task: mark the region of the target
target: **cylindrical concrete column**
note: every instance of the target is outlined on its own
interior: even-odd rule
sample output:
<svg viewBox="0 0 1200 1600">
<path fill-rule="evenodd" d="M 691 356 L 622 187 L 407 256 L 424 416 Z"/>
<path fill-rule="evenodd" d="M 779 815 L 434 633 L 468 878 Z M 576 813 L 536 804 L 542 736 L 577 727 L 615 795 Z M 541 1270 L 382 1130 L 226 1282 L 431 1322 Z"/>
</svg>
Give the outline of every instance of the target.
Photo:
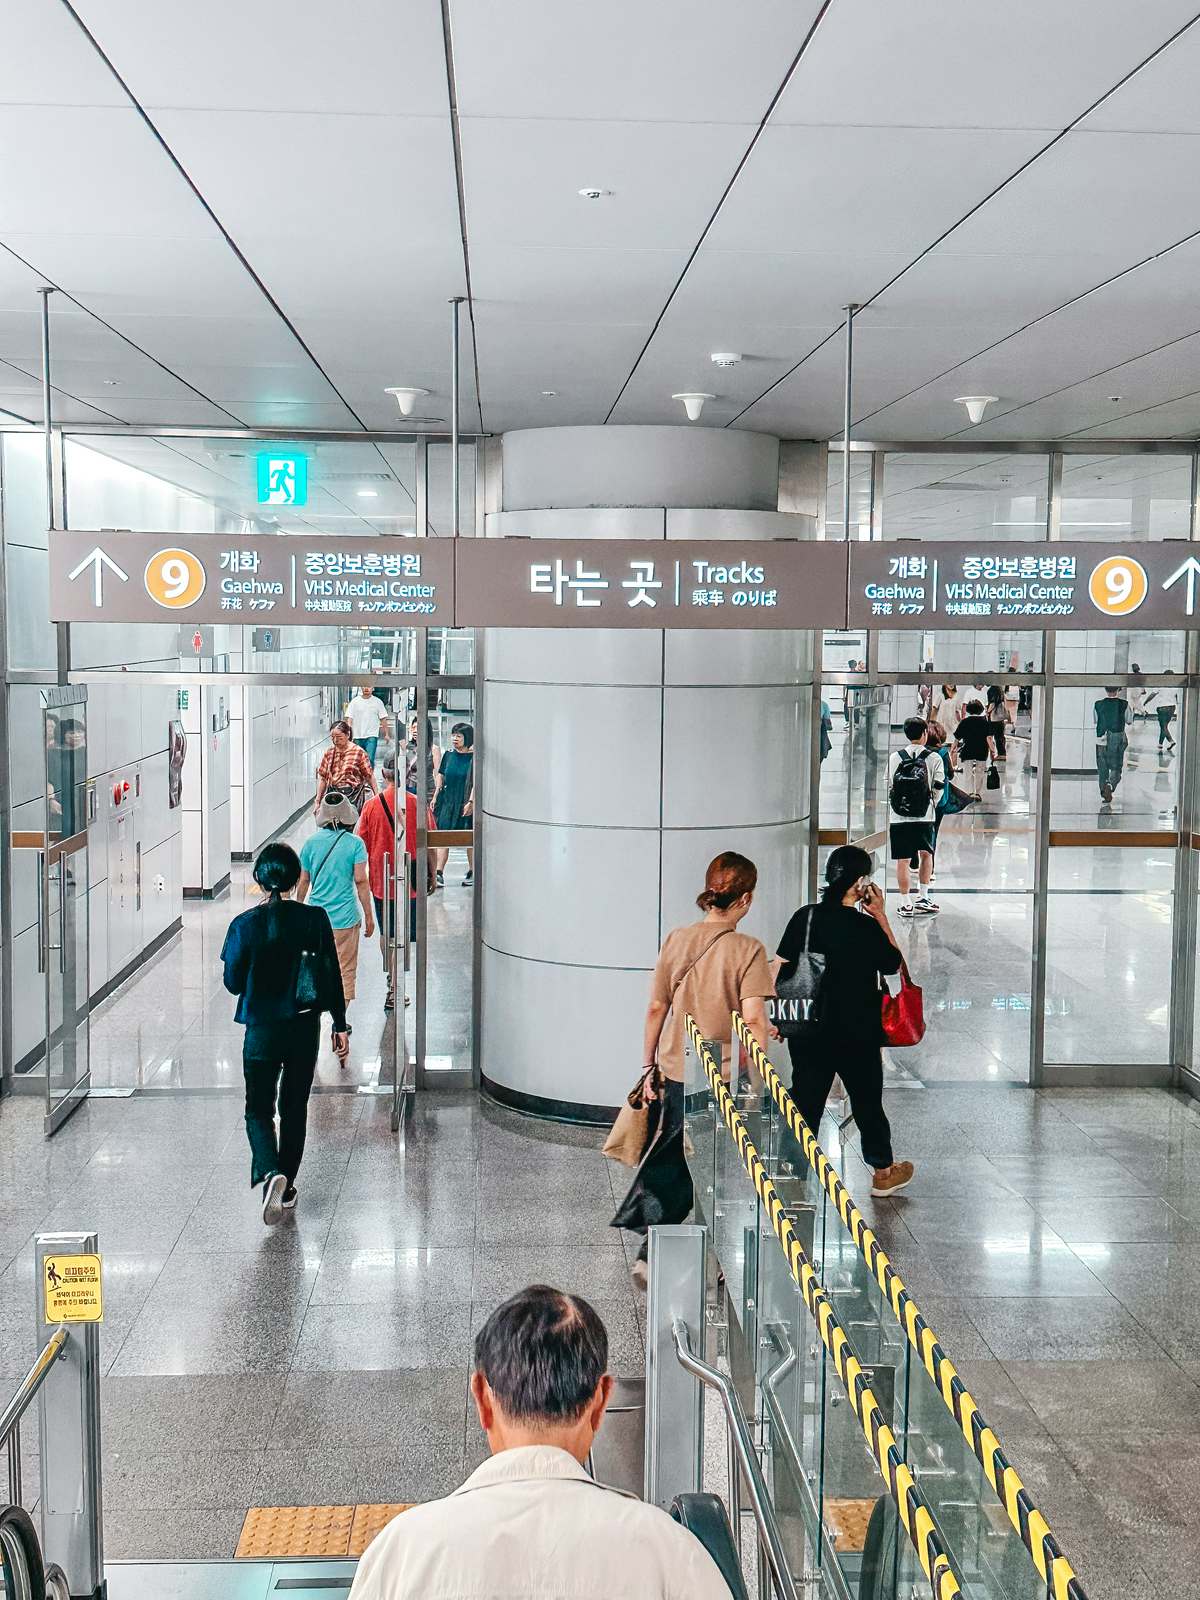
<svg viewBox="0 0 1200 1600">
<path fill-rule="evenodd" d="M 738 849 L 760 867 L 759 895 L 745 928 L 772 946 L 802 895 L 806 863 L 813 638 L 807 631 L 488 630 L 484 642 L 484 701 L 479 719 L 481 794 L 487 845 L 483 878 L 482 1073 L 492 1091 L 529 1108 L 571 1114 L 618 1106 L 641 1064 L 641 1036 L 651 970 L 664 932 L 699 915 L 694 905 L 708 860 L 722 849 Z M 511 433 L 504 440 L 502 506 L 487 518 L 488 536 L 749 540 L 815 536 L 815 517 L 777 512 L 778 440 L 760 434 L 664 427 L 578 427 Z"/>
</svg>

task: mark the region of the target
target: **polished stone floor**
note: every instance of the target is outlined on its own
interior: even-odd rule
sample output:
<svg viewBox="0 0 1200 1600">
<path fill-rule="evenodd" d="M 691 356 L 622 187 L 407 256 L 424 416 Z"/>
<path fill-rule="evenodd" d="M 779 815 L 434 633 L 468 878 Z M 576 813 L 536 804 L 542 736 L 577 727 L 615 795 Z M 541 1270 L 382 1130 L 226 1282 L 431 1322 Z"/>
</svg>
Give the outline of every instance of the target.
<svg viewBox="0 0 1200 1600">
<path fill-rule="evenodd" d="M 96 1227 L 105 1257 L 108 1313 L 103 1333 L 106 1531 L 113 1558 L 229 1557 L 249 1505 L 427 1498 L 457 1484 L 483 1448 L 465 1399 L 472 1331 L 505 1293 L 539 1278 L 587 1293 L 609 1323 L 615 1371 L 636 1377 L 644 1364 L 640 1303 L 627 1275 L 633 1247 L 607 1227 L 627 1175 L 600 1157 L 598 1133 L 524 1120 L 466 1095 L 423 1095 L 403 1155 L 390 1132 L 383 1066 L 382 972 L 375 949 L 363 950 L 350 1068 L 322 1054 L 297 1219 L 267 1232 L 250 1190 L 239 1099 L 241 1038 L 215 962 L 229 917 L 248 902 L 244 872 L 225 901 L 187 907 L 185 934 L 102 1008 L 92 1025 L 98 1096 L 46 1143 L 34 1100 L 0 1102 L 0 1393 L 24 1371 L 33 1350 L 32 1233 L 43 1228 Z M 996 808 L 947 825 L 938 862 L 939 918 L 901 931 L 928 1006 L 929 1034 L 920 1049 L 893 1054 L 889 1097 L 898 1153 L 918 1162 L 909 1194 L 872 1205 L 853 1138 L 845 1159 L 848 1181 L 1082 1575 L 1091 1600 L 1193 1592 L 1200 1547 L 1192 1505 L 1200 1447 L 1200 1111 L 1163 1090 L 1028 1090 L 1030 883 L 1027 757 L 1016 742 Z M 1066 1060 L 1164 1058 L 1171 878 L 1151 851 L 1056 852 L 1061 922 L 1051 950 L 1051 1011 Z M 470 897 L 458 859 L 431 907 L 431 952 L 447 1056 L 469 1040 Z M 1144 817 L 1163 783 L 1158 757 L 1140 728 L 1122 797 Z M 32 1482 L 35 1429 L 25 1428 Z"/>
<path fill-rule="evenodd" d="M 110 1557 L 228 1557 L 249 1505 L 400 1501 L 433 1497 L 454 1487 L 478 1460 L 483 1443 L 466 1403 L 472 1333 L 501 1299 L 532 1281 L 546 1281 L 587 1294 L 607 1321 L 615 1373 L 637 1377 L 645 1366 L 642 1334 L 626 1246 L 607 1226 L 622 1180 L 599 1153 L 596 1133 L 529 1122 L 464 1094 L 424 1098 L 399 1157 L 386 1098 L 352 1093 L 314 1096 L 296 1219 L 268 1232 L 252 1194 L 239 1103 L 233 1096 L 180 1093 L 90 1101 L 46 1144 L 34 1100 L 9 1099 L 0 1110 L 0 1386 L 25 1372 L 34 1349 L 33 1231 L 94 1227 L 105 1259 L 106 1319 L 102 1332 L 105 1526 Z"/>
</svg>

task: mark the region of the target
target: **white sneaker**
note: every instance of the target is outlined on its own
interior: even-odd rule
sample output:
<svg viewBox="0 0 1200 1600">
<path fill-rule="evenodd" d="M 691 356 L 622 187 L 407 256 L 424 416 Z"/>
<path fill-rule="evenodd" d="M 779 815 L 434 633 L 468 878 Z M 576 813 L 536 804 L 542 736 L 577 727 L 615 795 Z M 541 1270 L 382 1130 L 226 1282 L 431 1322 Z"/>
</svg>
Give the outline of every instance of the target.
<svg viewBox="0 0 1200 1600">
<path fill-rule="evenodd" d="M 897 914 L 902 917 L 912 918 L 914 914 L 914 906 L 912 902 L 904 902 L 898 907 Z"/>
<path fill-rule="evenodd" d="M 932 915 L 940 912 L 940 905 L 934 902 L 927 895 L 919 898 L 915 901 L 912 912 L 916 915 Z"/>
<path fill-rule="evenodd" d="M 282 1200 L 289 1183 L 283 1173 L 275 1172 L 264 1182 L 262 1210 L 264 1225 L 273 1226 L 283 1220 Z"/>
</svg>

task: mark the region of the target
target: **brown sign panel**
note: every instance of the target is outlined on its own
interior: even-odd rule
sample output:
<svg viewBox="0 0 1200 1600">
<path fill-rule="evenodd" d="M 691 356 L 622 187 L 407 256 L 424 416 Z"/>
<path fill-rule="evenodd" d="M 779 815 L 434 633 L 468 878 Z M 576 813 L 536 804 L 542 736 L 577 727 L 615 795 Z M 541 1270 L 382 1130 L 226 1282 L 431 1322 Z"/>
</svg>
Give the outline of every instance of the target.
<svg viewBox="0 0 1200 1600">
<path fill-rule="evenodd" d="M 1136 544 L 1071 542 L 1030 544 L 900 541 L 850 544 L 849 626 L 881 629 L 976 630 L 1182 629 L 1200 627 L 1200 564 L 1195 547 L 1182 541 L 1141 542 Z"/>
<path fill-rule="evenodd" d="M 458 541 L 456 620 L 460 626 L 647 628 L 841 628 L 845 625 L 846 551 L 845 545 L 794 541 L 628 541 L 508 538 Z"/>
<path fill-rule="evenodd" d="M 50 533 L 50 621 L 176 622 L 187 630 L 219 622 L 238 624 L 453 625 L 453 541 L 447 540 L 278 535 L 245 537 L 210 534 L 170 534 L 72 531 Z"/>
</svg>

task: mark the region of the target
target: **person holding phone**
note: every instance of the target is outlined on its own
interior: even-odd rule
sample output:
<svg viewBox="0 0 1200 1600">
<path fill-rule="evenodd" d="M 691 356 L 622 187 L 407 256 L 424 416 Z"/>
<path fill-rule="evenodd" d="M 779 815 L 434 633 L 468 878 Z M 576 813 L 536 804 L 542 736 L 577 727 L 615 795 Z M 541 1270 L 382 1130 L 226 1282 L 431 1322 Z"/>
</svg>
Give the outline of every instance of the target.
<svg viewBox="0 0 1200 1600">
<path fill-rule="evenodd" d="M 881 977 L 899 972 L 902 956 L 886 914 L 884 891 L 871 880 L 872 857 L 854 844 L 834 849 L 826 865 L 826 885 L 819 903 L 802 907 L 789 919 L 772 964 L 772 978 L 791 977 L 808 936 L 808 948 L 825 957 L 815 1020 L 787 1041 L 792 1064 L 792 1095 L 803 1118 L 818 1139 L 822 1115 L 835 1075 L 842 1078 L 861 1137 L 862 1156 L 872 1169 L 872 1197 L 883 1198 L 903 1190 L 914 1178 L 913 1162 L 894 1160 L 890 1125 L 883 1106 L 882 1021 Z"/>
</svg>

